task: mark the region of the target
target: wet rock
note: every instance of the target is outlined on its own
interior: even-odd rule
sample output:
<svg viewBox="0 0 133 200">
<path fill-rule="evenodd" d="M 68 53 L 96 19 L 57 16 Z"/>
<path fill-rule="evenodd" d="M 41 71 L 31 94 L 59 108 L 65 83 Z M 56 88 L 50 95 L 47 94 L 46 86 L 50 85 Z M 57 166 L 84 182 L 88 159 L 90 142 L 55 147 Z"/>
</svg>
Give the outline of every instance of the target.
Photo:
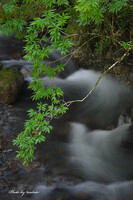
<svg viewBox="0 0 133 200">
<path fill-rule="evenodd" d="M 76 198 L 78 200 L 89 200 L 93 199 L 93 196 L 89 194 L 82 192 L 78 192 L 78 191 L 74 194 L 74 198 Z"/>
<path fill-rule="evenodd" d="M 2 158 L 0 156 L 0 172 L 3 173 L 1 172 L 7 169 L 7 167 L 5 165 L 5 164 Z"/>
<path fill-rule="evenodd" d="M 8 108 L 13 108 L 13 105 L 8 105 Z"/>
<path fill-rule="evenodd" d="M 0 181 L 0 191 L 5 192 L 7 192 L 9 189 L 9 185 L 6 179 L 4 178 L 3 177 Z"/>
<path fill-rule="evenodd" d="M 18 59 L 21 57 L 22 59 L 23 51 L 23 46 L 24 44 L 22 40 L 17 39 L 13 36 L 0 36 L 0 59 L 3 60 Z"/>
<path fill-rule="evenodd" d="M 10 169 L 15 172 L 19 170 L 19 169 L 17 165 L 16 161 L 12 160 L 13 161 L 7 161 L 7 164 Z"/>
<path fill-rule="evenodd" d="M 3 125 L 3 120 L 0 120 L 0 126 Z"/>
<path fill-rule="evenodd" d="M 6 138 L 2 135 L 0 135 L 0 150 L 4 150 L 6 148 L 7 142 Z"/>
<path fill-rule="evenodd" d="M 24 66 L 17 64 L 19 65 L 16 64 L 15 66 L 15 64 L 9 67 L 12 68 L 16 70 L 21 71 L 21 70 L 23 67 Z"/>
<path fill-rule="evenodd" d="M 41 163 L 36 161 L 34 161 L 28 164 L 30 165 L 26 166 L 28 165 L 23 165 L 23 162 L 19 160 L 19 163 L 20 167 L 26 170 L 32 170 L 30 169 L 40 168 L 41 167 Z"/>
<path fill-rule="evenodd" d="M 14 69 L 7 68 L 3 68 L 0 72 L 0 103 L 4 103 L 9 104 L 13 103 L 17 98 L 19 93 L 21 90 L 21 88 L 24 82 L 24 79 L 22 73 Z"/>
<path fill-rule="evenodd" d="M 18 184 L 17 190 L 20 191 L 24 191 L 26 187 L 26 186 L 22 184 Z"/>
</svg>

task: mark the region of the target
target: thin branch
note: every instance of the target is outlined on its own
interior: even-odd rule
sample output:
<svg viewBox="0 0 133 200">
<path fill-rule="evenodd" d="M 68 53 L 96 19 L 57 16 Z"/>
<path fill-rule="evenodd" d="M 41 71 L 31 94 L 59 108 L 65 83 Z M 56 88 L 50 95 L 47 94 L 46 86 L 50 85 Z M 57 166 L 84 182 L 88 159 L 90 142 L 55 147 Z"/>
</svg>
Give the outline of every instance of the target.
<svg viewBox="0 0 133 200">
<path fill-rule="evenodd" d="M 47 89 L 53 84 L 55 80 L 53 78 L 52 80 L 48 85 L 46 89 Z M 68 63 L 71 58 L 72 58 L 72 54 L 64 65 L 64 68 Z M 58 77 L 61 72 L 58 72 L 56 76 Z"/>
<path fill-rule="evenodd" d="M 71 55 L 68 59 L 64 65 L 64 69 L 65 67 L 68 63 L 72 57 L 74 53 L 78 51 L 80 49 L 87 43 L 93 39 L 97 37 L 97 36 L 94 37 L 85 42 L 77 49 L 73 52 L 66 55 L 67 56 L 62 56 L 64 57 L 50 63 L 51 64 L 63 59 L 64 58 L 70 55 Z M 49 84 L 46 89 L 49 87 L 53 84 L 55 80 L 53 79 Z M 58 77 L 61 72 L 60 71 L 57 75 L 57 77 Z M 47 62 L 46 67 L 48 64 Z"/>
<path fill-rule="evenodd" d="M 83 98 L 79 100 L 74 100 L 66 102 L 64 105 L 68 107 L 73 103 L 82 102 L 88 98 L 90 96 L 97 86 L 102 77 L 106 74 L 108 73 L 106 72 L 108 72 L 115 66 L 119 63 L 126 57 L 128 53 L 131 49 L 133 47 L 130 47 L 123 56 L 120 57 L 122 58 L 120 58 L 112 65 L 105 71 L 104 71 L 98 79 L 95 85 L 94 86 L 87 95 Z"/>
<path fill-rule="evenodd" d="M 99 37 L 103 37 L 104 36 L 99 34 L 93 33 L 89 33 L 87 34 L 91 35 L 95 37 L 91 38 L 85 42 L 78 48 L 74 51 L 56 60 L 51 62 L 52 61 L 48 62 L 47 62 L 46 66 L 50 65 L 59 61 L 62 60 L 70 55 L 72 55 L 79 50 L 87 43 L 94 39 L 95 38 Z M 121 43 L 114 38 L 107 36 L 105 36 L 105 37 L 113 40 L 121 46 Z"/>
<path fill-rule="evenodd" d="M 120 42 L 114 38 L 106 35 L 104 35 L 104 37 L 109 38 L 107 39 L 111 39 L 117 43 L 121 46 L 121 42 Z M 98 37 L 102 37 L 103 38 L 103 35 L 94 33 L 86 33 L 89 35 L 93 35 Z"/>
<path fill-rule="evenodd" d="M 50 65 L 59 61 L 62 60 L 70 55 L 72 55 L 79 50 L 87 43 L 94 39 L 95 38 L 99 36 L 97 35 L 96 35 L 92 38 L 91 38 L 85 42 L 78 48 L 74 51 L 56 60 L 51 62 L 51 61 L 46 63 L 46 67 L 48 65 Z"/>
</svg>

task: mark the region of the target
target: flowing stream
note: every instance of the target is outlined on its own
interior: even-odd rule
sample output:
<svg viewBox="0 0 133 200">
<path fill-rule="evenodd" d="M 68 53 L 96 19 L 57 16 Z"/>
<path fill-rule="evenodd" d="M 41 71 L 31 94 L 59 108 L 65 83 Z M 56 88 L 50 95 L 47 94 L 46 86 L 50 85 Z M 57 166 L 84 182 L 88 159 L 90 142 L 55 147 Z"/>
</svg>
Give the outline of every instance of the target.
<svg viewBox="0 0 133 200">
<path fill-rule="evenodd" d="M 32 66 L 33 62 L 29 63 L 21 58 L 15 59 L 16 51 L 21 51 L 22 43 L 12 38 L 0 37 L 0 57 L 1 61 L 5 67 L 12 67 L 21 71 L 25 78 L 25 84 L 21 93 L 17 101 L 11 107 L 7 105 L 0 105 L 2 115 L 1 115 L 0 133 L 8 139 L 7 151 L 1 152 L 0 161 L 0 171 L 1 175 L 0 182 L 0 199 L 19 200 L 17 199 L 29 200 L 27 199 L 36 200 L 133 200 L 133 125 L 130 116 L 133 105 L 133 90 L 108 75 L 103 77 L 94 92 L 84 102 L 72 104 L 67 114 L 63 116 L 59 119 L 52 122 L 54 129 L 51 133 L 47 135 L 47 139 L 45 143 L 38 145 L 36 153 L 36 157 L 40 164 L 38 168 L 28 169 L 23 168 L 17 161 L 17 170 L 3 169 L 7 165 L 4 163 L 15 160 L 15 147 L 12 147 L 11 140 L 16 137 L 18 133 L 23 130 L 25 118 L 27 120 L 27 109 L 35 107 L 36 103 L 32 102 L 30 98 L 31 91 L 27 90 L 27 86 L 31 80 Z M 101 73 L 91 70 L 80 69 L 70 60 L 67 65 L 65 71 L 51 82 L 46 77 L 42 77 L 44 85 L 52 84 L 61 88 L 64 92 L 64 99 L 68 101 L 76 99 L 81 99 L 92 89 Z M 48 61 L 53 61 L 60 58 L 59 52 L 52 52 Z M 66 62 L 66 59 L 60 62 Z"/>
</svg>

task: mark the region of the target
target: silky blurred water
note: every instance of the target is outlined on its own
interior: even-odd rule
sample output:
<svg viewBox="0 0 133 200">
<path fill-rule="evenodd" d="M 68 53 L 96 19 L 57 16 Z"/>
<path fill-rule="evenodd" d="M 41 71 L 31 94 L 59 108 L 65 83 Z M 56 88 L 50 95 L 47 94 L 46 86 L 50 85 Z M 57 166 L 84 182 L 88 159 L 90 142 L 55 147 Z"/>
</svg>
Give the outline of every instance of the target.
<svg viewBox="0 0 133 200">
<path fill-rule="evenodd" d="M 69 110 L 66 115 L 57 120 L 52 121 L 54 128 L 51 134 L 47 135 L 47 139 L 45 143 L 38 145 L 36 155 L 41 161 L 42 165 L 40 169 L 29 172 L 22 172 L 18 174 L 16 180 L 19 184 L 23 185 L 27 183 L 27 187 L 31 186 L 31 189 L 39 192 L 33 196 L 21 197 L 22 199 L 47 200 L 133 200 L 133 127 L 130 116 L 133 105 L 133 90 L 106 74 L 100 81 L 93 93 L 83 103 L 75 103 L 71 105 Z M 26 109 L 35 107 L 36 103 L 32 102 L 30 98 L 31 92 L 26 88 L 30 84 L 33 62 L 29 63 L 22 58 L 14 59 L 14 55 L 10 52 L 16 52 L 16 41 L 12 38 L 0 38 L 0 46 L 4 51 L 0 51 L 1 61 L 5 67 L 12 67 L 21 71 L 25 78 L 25 85 L 20 96 L 13 106 L 8 112 L 9 118 L 8 117 L 9 126 L 2 131 L 7 137 L 10 133 L 9 129 L 15 134 L 23 129 L 24 122 L 27 117 Z M 70 60 L 65 70 L 60 76 L 51 81 L 46 77 L 42 77 L 44 85 L 53 85 L 61 88 L 64 92 L 64 101 L 70 101 L 76 99 L 82 99 L 93 88 L 101 73 L 91 70 L 78 69 L 74 64 L 72 60 Z M 61 59 L 61 55 L 56 51 L 51 53 L 49 60 L 47 62 Z M 10 198 L 15 200 L 21 198 L 12 195 Z M 67 58 L 65 58 L 63 62 L 65 63 Z M 4 199 L 5 194 L 1 196 Z"/>
</svg>

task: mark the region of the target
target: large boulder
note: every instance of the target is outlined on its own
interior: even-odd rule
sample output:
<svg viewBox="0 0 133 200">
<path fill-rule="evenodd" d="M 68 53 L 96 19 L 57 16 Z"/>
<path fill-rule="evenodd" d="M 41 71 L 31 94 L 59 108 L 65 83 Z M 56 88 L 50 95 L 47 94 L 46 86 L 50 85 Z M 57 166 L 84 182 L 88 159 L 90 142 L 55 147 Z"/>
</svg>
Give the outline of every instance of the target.
<svg viewBox="0 0 133 200">
<path fill-rule="evenodd" d="M 0 72 L 0 103 L 4 103 L 9 104 L 13 103 L 17 98 L 20 91 L 24 82 L 24 78 L 21 72 L 18 71 L 14 69 L 8 68 L 3 68 Z"/>
</svg>

